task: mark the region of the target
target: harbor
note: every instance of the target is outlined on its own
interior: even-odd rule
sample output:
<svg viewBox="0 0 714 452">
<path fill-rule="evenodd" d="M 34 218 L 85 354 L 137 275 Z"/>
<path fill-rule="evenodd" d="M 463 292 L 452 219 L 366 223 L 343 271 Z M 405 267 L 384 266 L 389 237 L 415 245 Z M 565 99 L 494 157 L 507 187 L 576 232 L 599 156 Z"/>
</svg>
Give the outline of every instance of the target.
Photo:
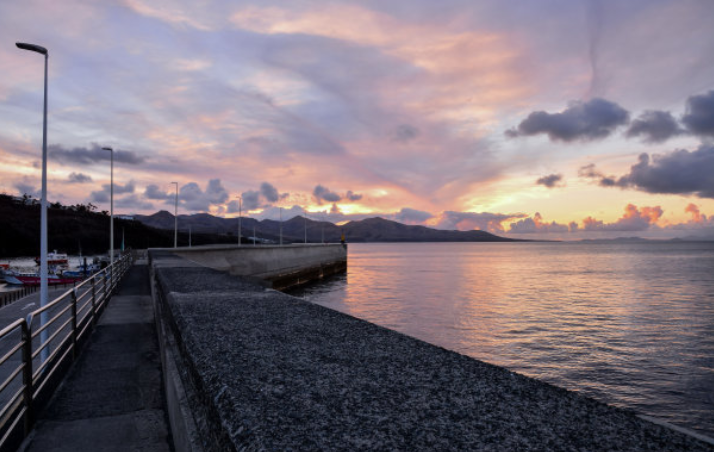
<svg viewBox="0 0 714 452">
<path fill-rule="evenodd" d="M 714 440 L 641 417 L 637 414 L 419 340 L 271 289 L 270 281 L 251 276 L 231 275 L 230 268 L 214 269 L 182 256 L 185 250 L 149 250 L 148 260 L 138 260 L 107 303 L 107 312 L 65 378 L 67 382 L 45 408 L 38 409 L 36 428 L 25 438 L 22 451 L 40 451 L 60 441 L 64 450 L 104 450 L 98 443 L 107 434 L 114 447 L 148 447 L 152 450 L 212 451 L 225 450 L 604 450 L 639 450 L 701 451 L 714 450 Z M 159 334 L 153 359 L 138 367 L 131 354 L 141 354 L 145 347 L 134 348 L 126 339 L 137 336 L 139 330 L 122 339 L 112 335 L 140 325 Z M 295 247 L 288 253 L 308 255 L 324 245 Z M 76 396 L 97 377 L 106 383 L 92 386 L 90 398 Z M 219 250 L 227 263 L 240 249 Z M 115 352 L 99 351 L 116 342 L 119 347 Z M 103 373 L 106 366 L 127 371 Z M 193 252 L 216 253 L 216 246 Z M 123 388 L 118 392 L 106 392 L 110 387 Z M 332 263 L 328 252 L 323 263 Z"/>
</svg>

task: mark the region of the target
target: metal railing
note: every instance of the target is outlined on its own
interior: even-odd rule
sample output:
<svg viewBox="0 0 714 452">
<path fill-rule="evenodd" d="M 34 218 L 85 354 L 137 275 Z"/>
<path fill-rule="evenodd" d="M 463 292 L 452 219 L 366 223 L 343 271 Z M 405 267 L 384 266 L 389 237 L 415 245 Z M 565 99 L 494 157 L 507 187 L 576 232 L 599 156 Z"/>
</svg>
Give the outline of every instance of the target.
<svg viewBox="0 0 714 452">
<path fill-rule="evenodd" d="M 40 289 L 39 285 L 34 286 L 22 286 L 14 290 L 0 293 L 0 308 L 5 306 L 13 303 L 26 296 L 36 292 Z M 68 283 L 53 284 L 49 287 L 52 289 L 62 288 L 66 288 L 70 286 L 74 286 L 75 284 L 67 282 Z"/>
<path fill-rule="evenodd" d="M 76 358 L 78 346 L 94 328 L 112 293 L 133 262 L 132 256 L 127 254 L 42 307 L 33 311 L 25 318 L 20 318 L 0 331 L 0 451 L 4 451 L 9 444 L 17 444 L 28 435 L 34 423 L 34 412 L 45 403 L 61 380 L 62 374 Z M 42 313 L 47 313 L 48 321 L 43 325 L 38 321 Z"/>
</svg>

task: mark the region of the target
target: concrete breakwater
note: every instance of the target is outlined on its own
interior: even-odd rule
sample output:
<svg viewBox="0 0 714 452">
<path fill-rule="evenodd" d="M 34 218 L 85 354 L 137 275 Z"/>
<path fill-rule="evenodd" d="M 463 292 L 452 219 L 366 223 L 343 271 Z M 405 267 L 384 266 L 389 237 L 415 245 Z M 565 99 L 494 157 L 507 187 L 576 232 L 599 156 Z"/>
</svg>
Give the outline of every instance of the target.
<svg viewBox="0 0 714 452">
<path fill-rule="evenodd" d="M 173 367 L 174 371 L 165 373 L 172 423 L 176 450 L 537 450 L 560 451 L 587 450 L 646 450 L 695 451 L 713 450 L 712 446 L 675 431 L 643 420 L 631 412 L 617 409 L 569 391 L 493 366 L 314 304 L 263 287 L 255 281 L 210 269 L 163 251 L 151 251 L 154 294 L 159 314 L 164 345 L 164 368 Z"/>
<path fill-rule="evenodd" d="M 218 245 L 173 249 L 176 255 L 210 268 L 227 272 L 233 275 L 252 277 L 270 283 L 272 288 L 280 290 L 345 271 L 347 264 L 347 245 L 337 244 L 294 244 L 292 245 L 264 245 L 258 246 Z"/>
</svg>

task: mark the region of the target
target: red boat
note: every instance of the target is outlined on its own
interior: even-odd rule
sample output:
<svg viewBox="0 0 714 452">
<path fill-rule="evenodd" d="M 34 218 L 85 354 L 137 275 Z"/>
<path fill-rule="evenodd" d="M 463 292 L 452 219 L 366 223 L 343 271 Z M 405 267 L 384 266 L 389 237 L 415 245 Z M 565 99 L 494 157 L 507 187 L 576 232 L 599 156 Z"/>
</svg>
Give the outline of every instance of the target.
<svg viewBox="0 0 714 452">
<path fill-rule="evenodd" d="M 48 265 L 68 265 L 68 254 L 59 253 L 55 250 L 54 252 L 51 252 L 47 254 L 48 260 Z M 41 258 L 36 256 L 35 261 L 39 266 L 41 263 Z"/>
<path fill-rule="evenodd" d="M 21 273 L 17 274 L 6 274 L 5 279 L 6 284 L 32 286 L 39 286 L 41 283 L 41 279 L 39 274 L 31 273 Z M 50 274 L 48 277 L 48 285 L 53 285 L 72 284 L 83 280 L 83 277 L 66 277 Z"/>
</svg>

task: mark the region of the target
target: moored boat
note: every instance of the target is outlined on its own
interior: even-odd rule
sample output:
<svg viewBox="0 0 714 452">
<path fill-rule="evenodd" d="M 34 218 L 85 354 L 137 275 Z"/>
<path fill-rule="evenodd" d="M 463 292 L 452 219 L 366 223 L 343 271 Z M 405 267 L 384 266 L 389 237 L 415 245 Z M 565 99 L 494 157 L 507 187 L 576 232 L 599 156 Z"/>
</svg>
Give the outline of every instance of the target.
<svg viewBox="0 0 714 452">
<path fill-rule="evenodd" d="M 41 284 L 41 278 L 39 274 L 35 273 L 16 273 L 12 274 L 6 274 L 5 281 L 8 284 L 14 285 L 37 286 Z M 85 276 L 80 276 L 76 277 L 70 276 L 50 274 L 48 277 L 48 285 L 54 285 L 71 284 L 83 280 Z"/>
<path fill-rule="evenodd" d="M 50 252 L 47 257 L 48 265 L 68 265 L 68 255 L 64 253 L 57 253 L 57 250 L 54 250 L 54 252 Z M 41 258 L 36 256 L 35 261 L 39 266 L 41 263 Z"/>
</svg>

